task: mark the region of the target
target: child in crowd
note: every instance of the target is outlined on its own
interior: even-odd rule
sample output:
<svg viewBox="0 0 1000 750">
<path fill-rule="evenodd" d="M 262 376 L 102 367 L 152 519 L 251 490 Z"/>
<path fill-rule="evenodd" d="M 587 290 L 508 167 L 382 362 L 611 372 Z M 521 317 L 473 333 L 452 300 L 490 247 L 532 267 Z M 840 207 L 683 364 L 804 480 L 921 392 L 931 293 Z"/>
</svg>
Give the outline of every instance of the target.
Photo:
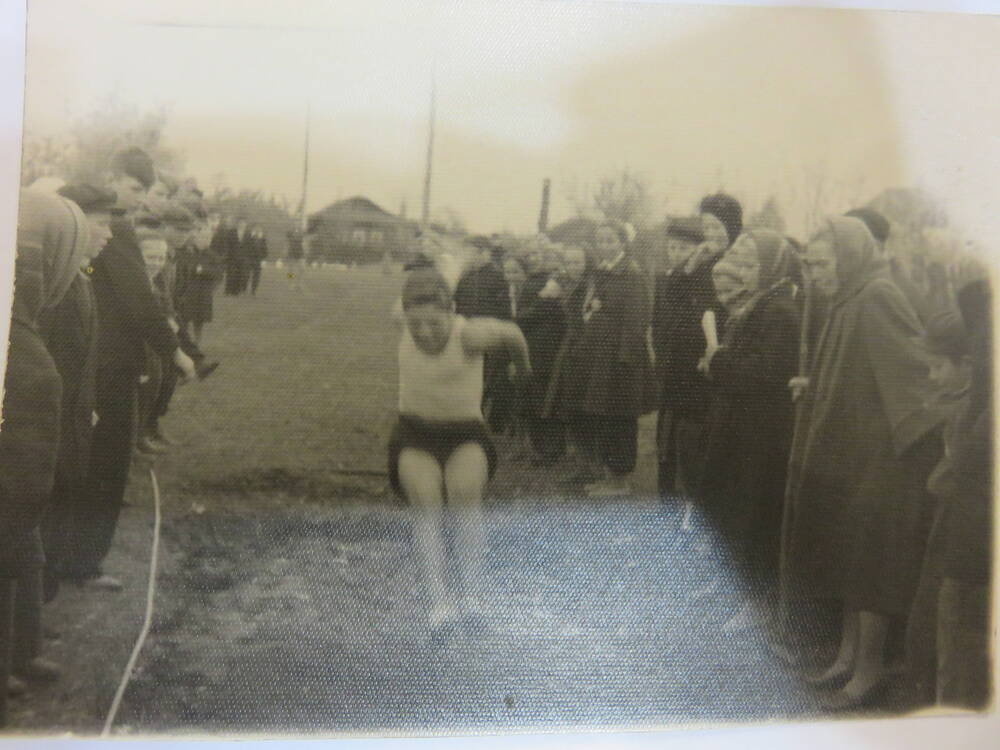
<svg viewBox="0 0 1000 750">
<path fill-rule="evenodd" d="M 432 633 L 437 634 L 460 619 L 469 624 L 482 624 L 481 599 L 485 542 L 481 507 L 486 484 L 496 469 L 496 453 L 482 415 L 483 355 L 491 351 L 504 351 L 512 360 L 518 377 L 523 379 L 531 374 L 526 343 L 517 325 L 491 318 L 466 318 L 455 313 L 451 290 L 441 273 L 432 267 L 421 267 L 410 272 L 403 289 L 401 302 L 403 326 L 399 347 L 399 418 L 389 442 L 389 470 L 392 487 L 418 509 L 415 532 L 418 555 L 431 598 L 429 621 Z M 455 550 L 460 590 L 457 597 L 447 582 L 444 504 L 448 504 L 457 526 Z"/>
<path fill-rule="evenodd" d="M 651 302 L 646 280 L 640 268 L 629 255 L 629 229 L 619 223 L 605 223 L 596 228 L 593 256 L 594 269 L 586 278 L 579 315 L 560 388 L 563 409 L 570 415 L 579 415 L 589 422 L 604 476 L 586 487 L 587 494 L 603 496 L 625 495 L 630 491 L 628 478 L 635 467 L 637 456 L 638 417 L 649 408 L 652 365 L 647 337 L 650 322 Z"/>
<path fill-rule="evenodd" d="M 984 495 L 990 491 L 990 480 L 974 473 L 971 482 L 963 473 L 969 469 L 968 452 L 962 441 L 979 443 L 976 450 L 986 453 L 989 438 L 989 410 L 973 404 L 971 395 L 974 364 L 972 340 L 961 315 L 955 310 L 946 310 L 929 319 L 925 339 L 931 357 L 930 378 L 941 390 L 935 407 L 947 416 L 944 434 L 945 454 L 927 482 L 936 503 L 918 589 L 910 615 L 907 633 L 907 665 L 921 703 L 937 703 L 973 709 L 982 708 L 989 696 L 989 587 L 956 574 L 954 561 L 971 556 L 967 549 L 976 547 L 972 539 L 961 531 L 968 505 L 976 505 L 975 494 Z M 988 519 L 987 503 L 981 503 L 980 514 Z M 988 566 L 988 551 L 984 560 L 977 561 L 985 570 Z"/>
<path fill-rule="evenodd" d="M 666 231 L 665 255 L 667 270 L 656 277 L 653 319 L 653 341 L 661 389 L 661 403 L 657 429 L 659 464 L 659 490 L 663 498 L 678 496 L 689 500 L 696 495 L 705 453 L 704 430 L 710 399 L 710 385 L 698 366 L 707 346 L 702 325 L 706 311 L 712 311 L 717 331 L 722 329 L 726 312 L 717 301 L 709 264 L 695 264 L 692 273 L 687 270 L 695 259 L 713 249 L 705 237 L 705 221 L 697 216 L 671 220 Z"/>
</svg>

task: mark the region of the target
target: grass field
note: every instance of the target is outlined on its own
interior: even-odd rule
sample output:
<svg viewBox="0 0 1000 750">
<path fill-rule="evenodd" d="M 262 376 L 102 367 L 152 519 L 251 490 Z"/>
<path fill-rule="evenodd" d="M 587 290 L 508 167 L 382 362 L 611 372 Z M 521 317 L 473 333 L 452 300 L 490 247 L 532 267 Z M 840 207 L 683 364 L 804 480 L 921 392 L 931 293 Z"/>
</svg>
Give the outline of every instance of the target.
<svg viewBox="0 0 1000 750">
<path fill-rule="evenodd" d="M 224 364 L 211 379 L 181 388 L 164 427 L 184 444 L 157 462 L 165 515 L 156 619 L 119 717 L 116 732 L 239 733 L 415 733 L 569 727 L 638 727 L 815 716 L 815 701 L 768 657 L 759 629 L 728 636 L 721 629 L 739 598 L 740 584 L 728 572 L 722 544 L 700 549 L 695 542 L 712 537 L 679 531 L 679 508 L 653 499 L 652 423 L 643 422 L 637 497 L 608 503 L 581 499 L 571 458 L 551 469 L 534 469 L 508 441 L 501 444 L 502 466 L 490 490 L 488 517 L 490 626 L 486 634 L 437 643 L 427 639 L 425 594 L 410 546 L 410 511 L 394 501 L 383 477 L 385 445 L 394 415 L 396 338 L 387 313 L 403 279 L 374 270 L 312 271 L 303 294 L 292 293 L 280 271 L 268 268 L 259 298 L 218 298 L 215 323 L 207 329 L 205 348 Z M 152 518 L 149 480 L 137 467 L 108 571 L 125 579 L 125 591 L 116 595 L 67 588 L 45 613 L 63 636 L 48 652 L 68 667 L 66 679 L 15 705 L 14 730 L 98 732 L 141 622 Z"/>
</svg>

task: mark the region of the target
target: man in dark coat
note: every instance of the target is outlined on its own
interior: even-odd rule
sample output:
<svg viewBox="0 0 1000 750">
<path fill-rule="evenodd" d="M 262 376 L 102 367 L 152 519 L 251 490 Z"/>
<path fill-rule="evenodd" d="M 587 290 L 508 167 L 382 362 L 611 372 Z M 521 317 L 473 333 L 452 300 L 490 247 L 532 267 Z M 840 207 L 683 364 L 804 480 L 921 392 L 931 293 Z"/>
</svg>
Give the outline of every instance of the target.
<svg viewBox="0 0 1000 750">
<path fill-rule="evenodd" d="M 268 247 L 265 233 L 261 227 L 257 225 L 250 234 L 248 253 L 250 294 L 255 297 L 261 280 L 262 267 L 263 261 L 268 257 Z"/>
<path fill-rule="evenodd" d="M 475 265 L 464 273 L 457 284 L 454 296 L 456 313 L 465 317 L 487 317 L 505 320 L 512 320 L 512 307 L 508 287 L 501 266 L 504 250 L 487 237 L 475 236 L 466 241 L 479 252 Z M 493 432 L 502 432 L 509 424 L 515 404 L 513 391 L 506 382 L 509 361 L 503 354 L 488 354 L 484 362 L 484 409 Z"/>
<path fill-rule="evenodd" d="M 237 228 L 233 225 L 229 217 L 224 217 L 217 228 L 211 244 L 212 250 L 225 262 L 225 294 L 230 297 L 239 294 L 241 282 L 242 268 L 240 253 L 240 239 Z"/>
<path fill-rule="evenodd" d="M 543 414 L 545 401 L 556 357 L 566 332 L 566 316 L 562 300 L 558 294 L 544 291 L 549 286 L 551 274 L 543 267 L 540 250 L 533 247 L 525 256 L 527 276 L 518 301 L 516 321 L 524 334 L 527 342 L 532 364 L 532 378 L 525 388 L 523 406 L 530 441 L 541 463 L 550 463 L 558 459 L 565 450 L 565 425 L 559 420 Z"/>
<path fill-rule="evenodd" d="M 116 192 L 120 214 L 112 225 L 112 238 L 92 263 L 92 277 L 100 324 L 98 340 L 98 368 L 96 398 L 97 423 L 92 438 L 90 495 L 89 502 L 80 506 L 81 512 L 77 520 L 86 555 L 75 572 L 77 580 L 112 589 L 120 588 L 120 581 L 102 574 L 101 565 L 110 548 L 124 496 L 136 433 L 138 381 L 146 362 L 146 347 L 161 357 L 167 358 L 189 378 L 195 377 L 194 362 L 179 348 L 177 338 L 154 294 L 130 217 L 139 205 L 143 188 L 153 185 L 155 173 L 149 156 L 137 149 L 115 159 L 110 187 Z"/>
</svg>

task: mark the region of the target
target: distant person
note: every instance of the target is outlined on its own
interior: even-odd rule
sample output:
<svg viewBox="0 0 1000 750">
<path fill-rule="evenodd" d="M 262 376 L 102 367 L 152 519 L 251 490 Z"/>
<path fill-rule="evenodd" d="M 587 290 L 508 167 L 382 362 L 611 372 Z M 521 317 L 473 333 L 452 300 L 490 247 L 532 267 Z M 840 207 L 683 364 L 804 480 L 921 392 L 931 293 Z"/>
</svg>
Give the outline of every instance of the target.
<svg viewBox="0 0 1000 750">
<path fill-rule="evenodd" d="M 6 723 L 7 691 L 24 691 L 24 681 L 36 682 L 57 680 L 61 672 L 58 666 L 41 658 L 44 551 L 40 531 L 41 518 L 52 494 L 59 452 L 62 387 L 59 373 L 37 329 L 43 313 L 59 304 L 77 275 L 89 242 L 86 218 L 74 204 L 62 197 L 25 190 L 20 195 L 14 281 L 14 292 L 0 434 L 0 727 Z"/>
<path fill-rule="evenodd" d="M 288 247 L 286 256 L 288 268 L 289 285 L 293 290 L 302 291 L 302 275 L 306 265 L 305 260 L 305 244 L 303 234 L 300 228 L 296 227 L 287 232 Z"/>
<path fill-rule="evenodd" d="M 256 225 L 251 231 L 250 236 L 250 246 L 248 254 L 248 261 L 250 265 L 250 292 L 255 297 L 261 280 L 262 267 L 263 261 L 268 257 L 268 247 L 265 233 L 263 229 L 260 225 Z"/>
<path fill-rule="evenodd" d="M 184 248 L 183 257 L 183 286 L 179 289 L 176 304 L 180 318 L 181 331 L 189 334 L 194 343 L 200 347 L 202 341 L 204 325 L 212 322 L 214 315 L 214 296 L 224 272 L 224 262 L 213 247 L 213 232 L 208 222 L 203 221 L 196 224 L 195 229 Z"/>
<path fill-rule="evenodd" d="M 510 322 L 481 317 L 468 319 L 455 313 L 450 286 L 436 269 L 424 267 L 411 271 L 403 287 L 401 306 L 404 325 L 399 346 L 399 418 L 389 442 L 389 471 L 392 486 L 415 508 L 417 553 L 432 601 L 428 620 L 432 633 L 439 634 L 458 619 L 478 625 L 483 617 L 482 609 L 485 541 L 482 514 L 482 501 L 487 483 L 496 468 L 496 452 L 485 425 L 482 412 L 483 356 L 487 351 L 502 350 L 509 354 L 520 378 L 531 374 L 526 344 L 520 330 Z M 443 511 L 446 503 L 457 526 L 454 550 L 457 566 L 458 592 L 449 587 Z"/>
<path fill-rule="evenodd" d="M 230 297 L 240 294 L 246 283 L 244 273 L 245 269 L 242 257 L 242 246 L 247 224 L 245 219 L 240 218 L 235 224 L 226 216 L 222 221 L 213 240 L 213 244 L 217 252 L 225 259 L 225 294 Z"/>
</svg>

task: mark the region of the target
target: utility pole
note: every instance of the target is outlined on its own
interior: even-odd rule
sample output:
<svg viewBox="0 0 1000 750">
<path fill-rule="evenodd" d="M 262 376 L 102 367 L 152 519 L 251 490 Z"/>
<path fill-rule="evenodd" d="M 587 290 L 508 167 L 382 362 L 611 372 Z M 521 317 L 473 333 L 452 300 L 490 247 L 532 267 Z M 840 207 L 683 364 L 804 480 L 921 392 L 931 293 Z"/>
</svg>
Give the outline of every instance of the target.
<svg viewBox="0 0 1000 750">
<path fill-rule="evenodd" d="M 548 177 L 543 180 L 541 208 L 538 223 L 538 233 L 545 233 L 547 229 L 550 200 L 550 191 L 551 181 Z"/>
<path fill-rule="evenodd" d="M 307 214 L 306 209 L 308 185 L 309 161 L 310 139 L 311 107 L 311 100 L 307 105 L 305 130 L 304 154 L 301 196 L 301 200 L 299 206 L 299 219 L 303 233 L 307 232 Z"/>
<path fill-rule="evenodd" d="M 424 182 L 421 222 L 422 226 L 426 231 L 430 218 L 430 203 L 435 126 L 436 92 L 436 78 L 434 69 L 432 66 L 428 136 Z"/>
</svg>

